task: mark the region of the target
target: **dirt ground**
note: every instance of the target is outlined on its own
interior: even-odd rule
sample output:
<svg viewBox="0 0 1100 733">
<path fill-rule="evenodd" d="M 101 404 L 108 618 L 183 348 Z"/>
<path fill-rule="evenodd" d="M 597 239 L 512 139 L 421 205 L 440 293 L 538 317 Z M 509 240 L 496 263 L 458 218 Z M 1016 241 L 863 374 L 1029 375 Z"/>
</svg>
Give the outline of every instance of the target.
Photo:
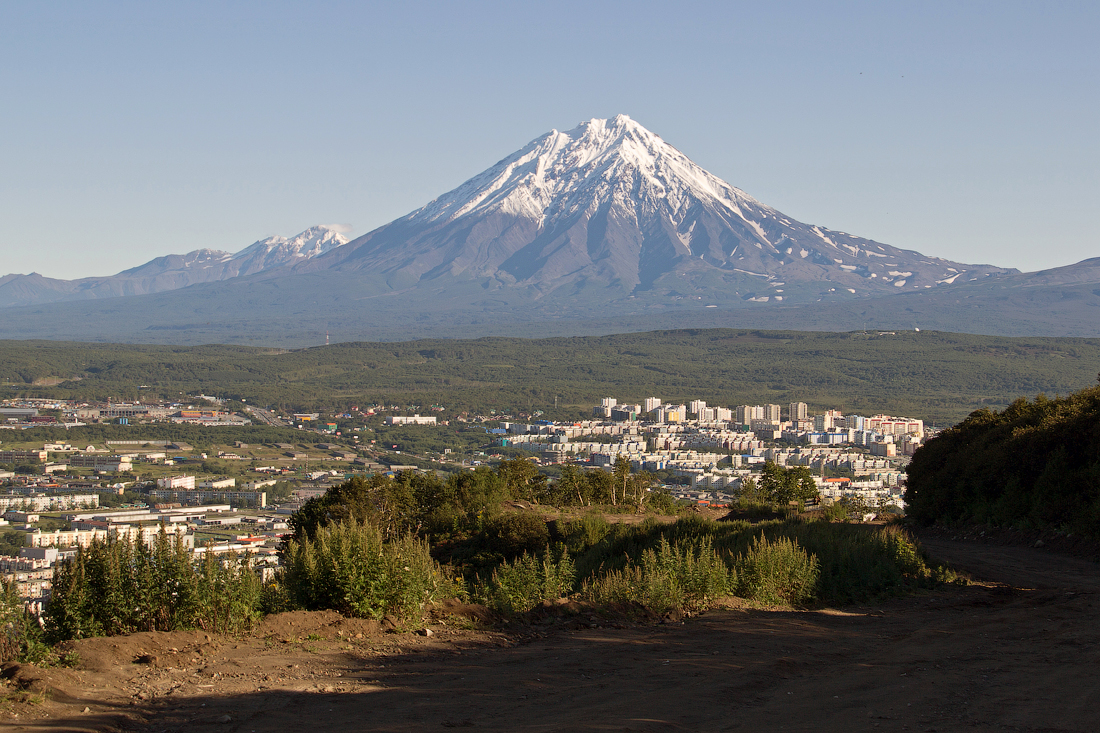
<svg viewBox="0 0 1100 733">
<path fill-rule="evenodd" d="M 301 612 L 270 618 L 251 636 L 235 640 L 198 633 L 146 634 L 76 643 L 83 665 L 78 669 L 8 668 L 7 701 L 0 705 L 0 729 L 31 731 L 194 731 L 259 733 L 309 730 L 414 731 L 454 728 L 518 731 L 955 731 L 959 730 L 1090 731 L 1100 730 L 1100 565 L 1040 548 L 997 546 L 931 534 L 922 538 L 930 554 L 971 572 L 976 584 L 953 586 L 877 606 L 795 612 L 732 607 L 673 623 L 640 625 L 582 615 L 553 616 L 519 628 L 487 629 L 461 616 L 440 616 L 422 632 L 389 633 L 376 623 Z"/>
</svg>

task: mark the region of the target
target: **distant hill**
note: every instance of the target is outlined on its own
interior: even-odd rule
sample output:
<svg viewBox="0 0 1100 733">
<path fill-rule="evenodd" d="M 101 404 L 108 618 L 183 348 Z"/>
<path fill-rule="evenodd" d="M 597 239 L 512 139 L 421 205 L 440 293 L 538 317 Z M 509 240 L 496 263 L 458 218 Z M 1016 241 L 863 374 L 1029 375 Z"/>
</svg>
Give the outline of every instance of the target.
<svg viewBox="0 0 1100 733">
<path fill-rule="evenodd" d="M 668 401 L 700 399 L 719 405 L 806 402 L 818 410 L 830 407 L 867 414 L 883 411 L 922 418 L 930 422 L 953 423 L 982 407 L 1004 408 L 1019 395 L 1066 394 L 1093 383 L 1100 360 L 1100 339 L 1008 338 L 921 331 L 832 333 L 765 330 L 699 329 L 588 337 L 534 339 L 496 338 L 347 343 L 290 351 L 227 345 L 190 347 L 26 341 L 0 342 L 0 389 L 16 394 L 138 399 L 187 392 L 242 397 L 254 404 L 338 411 L 375 402 L 405 405 L 447 405 L 446 418 L 462 410 L 543 410 L 572 420 L 608 395 L 635 402 L 654 395 Z M 61 381 L 55 388 L 31 387 L 38 380 Z"/>
</svg>

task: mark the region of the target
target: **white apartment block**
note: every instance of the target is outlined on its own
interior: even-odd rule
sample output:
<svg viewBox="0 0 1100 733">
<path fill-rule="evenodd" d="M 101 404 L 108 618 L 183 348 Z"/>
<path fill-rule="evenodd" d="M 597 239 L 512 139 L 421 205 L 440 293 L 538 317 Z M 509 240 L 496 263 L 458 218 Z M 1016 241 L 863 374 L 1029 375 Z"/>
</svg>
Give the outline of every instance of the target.
<svg viewBox="0 0 1100 733">
<path fill-rule="evenodd" d="M 223 479 L 212 479 L 194 483 L 194 488 L 199 489 L 225 489 L 235 487 L 236 483 L 235 478 L 225 478 Z"/>
<path fill-rule="evenodd" d="M 735 415 L 737 423 L 745 425 L 750 424 L 752 420 L 764 420 L 764 406 L 759 406 L 741 405 L 736 408 Z"/>
<path fill-rule="evenodd" d="M 266 491 L 242 491 L 214 489 L 210 490 L 175 490 L 158 488 L 149 492 L 149 497 L 161 501 L 174 501 L 183 504 L 199 505 L 212 502 L 225 502 L 235 506 L 253 505 L 261 507 L 267 506 Z"/>
<path fill-rule="evenodd" d="M 158 479 L 157 484 L 158 489 L 171 490 L 194 490 L 196 487 L 196 480 L 195 476 L 188 476 L 182 475 Z"/>
<path fill-rule="evenodd" d="M 12 509 L 33 512 L 68 509 L 81 507 L 90 508 L 97 508 L 99 504 L 99 494 L 52 494 L 50 495 L 34 495 L 30 496 L 10 495 L 0 496 L 0 513 Z"/>
<path fill-rule="evenodd" d="M 385 418 L 384 422 L 388 425 L 437 425 L 437 416 L 422 416 L 418 414 L 412 416 L 392 416 Z"/>
</svg>

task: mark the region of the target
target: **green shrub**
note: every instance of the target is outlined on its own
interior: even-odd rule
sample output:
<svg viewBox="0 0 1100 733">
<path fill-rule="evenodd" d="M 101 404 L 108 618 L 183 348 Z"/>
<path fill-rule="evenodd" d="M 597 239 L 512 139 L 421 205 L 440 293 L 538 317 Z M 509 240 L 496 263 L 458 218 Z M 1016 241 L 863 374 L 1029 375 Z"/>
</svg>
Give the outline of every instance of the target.
<svg viewBox="0 0 1100 733">
<path fill-rule="evenodd" d="M 834 502 L 824 507 L 821 512 L 823 520 L 833 522 L 847 522 L 849 518 L 846 505 L 839 502 Z"/>
<path fill-rule="evenodd" d="M 187 628 L 197 628 L 224 633 L 234 633 L 250 627 L 260 615 L 261 583 L 252 570 L 249 556 L 208 554 L 198 567 L 182 543 L 171 540 L 163 530 L 152 546 L 126 539 L 95 542 L 78 550 L 75 558 L 60 565 L 55 572 L 51 598 L 44 615 L 46 636 L 51 642 L 140 631 L 169 631 Z"/>
<path fill-rule="evenodd" d="M 19 595 L 16 583 L 0 576 L 0 664 L 13 660 L 18 659 L 23 655 L 28 643 L 28 634 L 32 631 L 29 620 L 24 610 L 24 604 Z"/>
<path fill-rule="evenodd" d="M 639 563 L 629 562 L 624 568 L 605 572 L 586 580 L 581 592 L 582 597 L 600 604 L 633 602 L 659 613 L 686 608 L 705 608 L 713 599 L 729 594 L 734 586 L 736 576 L 713 548 L 711 538 L 706 536 L 674 545 L 662 535 L 656 548 L 643 551 Z"/>
<path fill-rule="evenodd" d="M 601 541 L 612 531 L 612 525 L 600 514 L 587 514 L 578 519 L 561 523 L 559 527 L 559 532 L 570 553 L 584 552 Z"/>
<path fill-rule="evenodd" d="M 500 613 L 514 614 L 527 612 L 544 600 L 553 600 L 567 596 L 573 591 L 575 568 L 566 550 L 556 557 L 546 552 L 540 557 L 525 553 L 514 561 L 504 563 L 493 572 L 488 582 L 475 584 L 474 597 Z"/>
<path fill-rule="evenodd" d="M 384 542 L 380 531 L 370 524 L 348 521 L 318 527 L 312 538 L 289 542 L 284 552 L 286 591 L 296 606 L 311 610 L 332 609 L 348 616 L 380 619 L 389 613 L 408 620 L 419 617 L 425 604 L 454 592 L 454 587 L 437 563 L 431 558 L 427 544 L 410 536 Z"/>
<path fill-rule="evenodd" d="M 455 545 L 450 554 L 452 564 L 463 569 L 469 574 L 485 575 L 488 571 L 504 562 L 515 560 L 524 554 L 540 555 L 549 548 L 550 536 L 546 521 L 534 514 L 508 513 L 485 519 L 474 533 Z"/>
<path fill-rule="evenodd" d="M 796 540 L 781 538 L 767 540 L 762 533 L 753 542 L 746 554 L 736 559 L 738 595 L 767 604 L 800 605 L 812 600 L 819 571 L 817 558 L 803 551 Z"/>
<path fill-rule="evenodd" d="M 545 551 L 549 543 L 549 534 L 545 520 L 536 515 L 523 513 L 508 513 L 495 517 L 487 522 L 483 531 L 484 542 L 488 550 L 509 559 L 518 557 L 523 554 L 537 554 Z"/>
</svg>

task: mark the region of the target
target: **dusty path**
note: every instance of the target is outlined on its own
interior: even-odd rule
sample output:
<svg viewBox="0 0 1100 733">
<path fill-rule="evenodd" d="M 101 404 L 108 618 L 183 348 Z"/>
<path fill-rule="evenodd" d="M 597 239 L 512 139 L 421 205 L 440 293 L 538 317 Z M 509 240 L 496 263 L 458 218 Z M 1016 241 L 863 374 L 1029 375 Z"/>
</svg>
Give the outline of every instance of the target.
<svg viewBox="0 0 1100 733">
<path fill-rule="evenodd" d="M 82 686 L 67 703 L 47 703 L 48 719 L 5 722 L 16 730 L 95 730 L 117 722 L 144 731 L 416 731 L 455 728 L 512 731 L 758 731 L 958 730 L 1093 731 L 1100 729 L 1100 573 L 1096 565 L 1026 548 L 1007 548 L 928 539 L 929 551 L 968 569 L 985 584 L 948 588 L 869 609 L 851 608 L 810 612 L 719 611 L 676 624 L 644 627 L 571 629 L 559 622 L 509 635 L 435 627 L 434 636 L 392 635 L 308 642 L 250 639 L 238 643 L 196 640 L 197 658 L 190 649 L 148 665 L 123 664 L 102 673 L 73 672 Z M 110 691 L 97 695 L 91 684 L 111 684 Z"/>
</svg>

